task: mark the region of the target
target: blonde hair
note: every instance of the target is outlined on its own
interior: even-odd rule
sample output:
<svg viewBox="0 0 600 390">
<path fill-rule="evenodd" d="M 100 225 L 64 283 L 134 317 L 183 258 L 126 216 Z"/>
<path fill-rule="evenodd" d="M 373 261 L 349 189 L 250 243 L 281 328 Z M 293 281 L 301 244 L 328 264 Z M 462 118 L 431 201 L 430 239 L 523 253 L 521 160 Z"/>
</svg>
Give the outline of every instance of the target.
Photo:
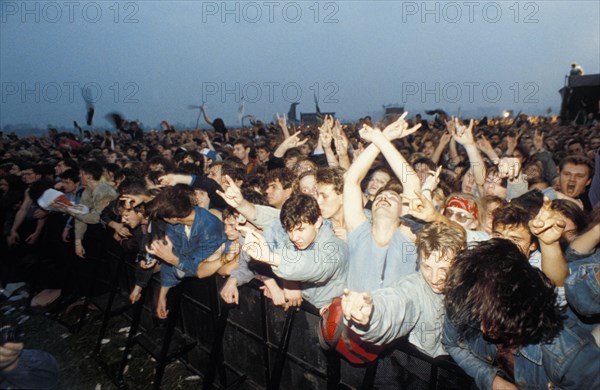
<svg viewBox="0 0 600 390">
<path fill-rule="evenodd" d="M 451 252 L 455 256 L 466 247 L 466 232 L 460 225 L 453 223 L 450 225 L 437 222 L 426 224 L 417 235 L 415 243 L 419 257 L 427 257 L 436 251 L 440 251 L 442 255 L 447 255 Z"/>
</svg>

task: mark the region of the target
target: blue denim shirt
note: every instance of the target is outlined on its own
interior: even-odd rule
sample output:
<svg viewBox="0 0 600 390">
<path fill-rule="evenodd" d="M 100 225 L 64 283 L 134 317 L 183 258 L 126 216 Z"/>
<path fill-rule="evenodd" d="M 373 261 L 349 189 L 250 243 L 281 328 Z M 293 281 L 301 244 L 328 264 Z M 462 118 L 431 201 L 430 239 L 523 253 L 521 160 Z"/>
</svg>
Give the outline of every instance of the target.
<svg viewBox="0 0 600 390">
<path fill-rule="evenodd" d="M 585 316 L 592 316 L 600 313 L 600 285 L 595 275 L 600 271 L 600 257 L 595 255 L 586 257 L 569 264 L 571 271 L 565 282 L 565 291 L 567 300 L 570 306 L 579 314 Z"/>
<path fill-rule="evenodd" d="M 514 368 L 515 384 L 520 390 L 533 389 L 600 389 L 600 350 L 595 344 L 591 335 L 578 325 L 575 321 L 565 320 L 563 330 L 548 344 L 526 345 L 514 353 Z M 456 328 L 446 319 L 444 327 L 443 343 L 447 351 L 461 368 L 475 380 L 477 387 L 483 390 L 491 389 L 492 383 L 499 369 L 492 365 L 496 354 L 496 349 L 495 345 L 484 340 L 481 334 L 472 340 L 464 341 L 460 340 Z"/>
<path fill-rule="evenodd" d="M 190 238 L 188 239 L 185 233 L 185 226 L 181 224 L 171 225 L 167 225 L 166 233 L 172 242 L 173 246 L 173 252 L 179 259 L 179 265 L 175 267 L 163 262 L 161 265 L 161 286 L 166 287 L 172 287 L 178 284 L 183 277 L 195 277 L 197 265 L 214 253 L 226 240 L 223 224 L 219 219 L 205 209 L 195 206 L 196 215 L 191 229 Z"/>
</svg>

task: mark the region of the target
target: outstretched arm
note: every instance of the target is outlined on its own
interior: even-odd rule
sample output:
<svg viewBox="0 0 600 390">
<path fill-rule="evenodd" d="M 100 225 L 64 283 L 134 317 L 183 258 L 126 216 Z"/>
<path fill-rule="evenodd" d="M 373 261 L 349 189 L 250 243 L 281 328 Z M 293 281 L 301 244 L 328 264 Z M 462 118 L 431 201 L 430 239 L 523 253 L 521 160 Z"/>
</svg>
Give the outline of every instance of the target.
<svg viewBox="0 0 600 390">
<path fill-rule="evenodd" d="M 206 111 L 204 103 L 203 103 L 200 108 L 204 119 L 206 123 L 212 126 L 212 122 L 208 116 Z"/>
<path fill-rule="evenodd" d="M 300 130 L 289 137 L 285 139 L 273 153 L 273 157 L 282 158 L 287 150 L 294 147 L 300 146 L 307 142 L 308 138 L 303 139 L 305 140 L 300 140 L 299 135 L 300 137 Z"/>
<path fill-rule="evenodd" d="M 332 146 L 333 139 L 332 130 L 332 126 L 333 120 L 330 116 L 326 115 L 322 126 L 319 127 L 319 141 L 325 153 L 329 167 L 334 167 L 340 166 L 338 160 L 333 151 Z"/>
<path fill-rule="evenodd" d="M 290 134 L 287 125 L 285 114 L 283 114 L 280 116 L 278 112 L 277 114 L 277 122 L 283 133 L 284 139 L 286 139 L 290 137 Z"/>
<path fill-rule="evenodd" d="M 333 130 L 333 137 L 335 146 L 339 161 L 339 164 L 342 168 L 347 169 L 349 168 L 351 163 L 348 152 L 349 142 L 347 137 L 343 130 L 340 121 L 336 120 Z"/>
<path fill-rule="evenodd" d="M 481 135 L 477 140 L 477 145 L 480 151 L 484 153 L 489 159 L 492 163 L 496 165 L 498 164 L 500 159 L 493 147 L 487 138 L 483 135 Z"/>
<path fill-rule="evenodd" d="M 596 217 L 594 221 L 590 224 L 591 226 L 588 231 L 576 237 L 570 244 L 570 248 L 576 251 L 581 254 L 588 254 L 594 251 L 594 250 L 600 243 L 600 218 Z"/>
<path fill-rule="evenodd" d="M 560 236 L 564 230 L 566 223 L 559 213 L 551 208 L 551 202 L 548 198 L 544 198 L 544 203 L 542 207 L 535 218 L 529 222 L 529 226 L 531 233 L 537 237 L 540 248 L 543 273 L 558 287 L 564 286 L 564 282 L 568 274 L 568 268 L 567 263 L 559 243 Z"/>
<path fill-rule="evenodd" d="M 377 157 L 380 151 L 379 147 L 373 142 L 356 158 L 346 173 L 345 177 L 343 201 L 345 222 L 348 231 L 352 230 L 367 219 L 362 206 L 362 195 L 360 185 L 372 164 Z M 385 150 L 384 154 L 401 180 L 404 175 L 407 180 L 410 175 L 410 180 L 416 180 L 416 182 L 411 181 L 409 184 L 410 191 L 413 191 L 421 186 L 418 178 L 410 166 L 411 175 L 402 173 L 402 169 L 409 169 L 405 160 L 389 141 L 402 138 L 415 132 L 421 126 L 419 125 L 409 129 L 404 119 L 408 113 L 406 111 L 398 120 L 385 128 L 383 132 L 384 137 L 379 139 L 377 143 L 381 145 Z M 370 136 L 376 133 L 382 133 L 377 129 L 373 129 L 365 125 L 360 133 L 365 140 L 371 141 Z M 398 158 L 402 159 L 398 161 L 391 161 L 390 158 L 394 160 Z M 410 189 L 415 183 L 416 187 Z"/>
<path fill-rule="evenodd" d="M 247 219 L 251 221 L 255 220 L 256 216 L 256 206 L 245 199 L 242 194 L 240 188 L 236 185 L 234 180 L 227 175 L 225 175 L 225 179 L 229 185 L 225 193 L 219 190 L 215 191 L 225 200 L 225 202 L 229 205 L 234 208 L 242 215 Z"/>
<path fill-rule="evenodd" d="M 373 300 L 369 293 L 366 292 L 360 293 L 344 289 L 342 299 L 342 310 L 344 317 L 346 323 L 353 322 L 358 325 L 365 326 L 369 324 L 373 310 Z"/>
<path fill-rule="evenodd" d="M 479 186 L 481 193 L 483 193 L 482 189 L 485 181 L 486 173 L 485 164 L 473 137 L 473 128 L 474 122 L 471 120 L 468 127 L 459 122 L 458 118 L 453 118 L 453 120 L 446 122 L 449 131 L 452 135 L 453 139 L 464 147 L 467 153 L 471 166 L 473 170 L 476 184 Z"/>
<path fill-rule="evenodd" d="M 342 299 L 342 309 L 344 316 L 344 323 L 348 326 L 365 341 L 379 345 L 385 345 L 412 332 L 420 340 L 436 338 L 431 330 L 435 328 L 441 329 L 442 324 L 429 324 L 421 321 L 419 308 L 421 295 L 417 286 L 411 280 L 404 280 L 396 283 L 391 287 L 375 290 L 370 294 L 365 292 L 361 293 L 345 290 Z M 421 346 L 427 346 L 430 353 L 434 343 L 424 341 Z M 436 346 L 436 350 L 442 349 Z"/>
<path fill-rule="evenodd" d="M 350 166 L 345 175 L 343 194 L 343 203 L 345 224 L 348 232 L 353 230 L 368 218 L 364 212 L 362 192 L 360 186 L 368 171 L 380 152 L 374 144 L 370 144 L 354 161 Z"/>
<path fill-rule="evenodd" d="M 361 137 L 366 140 L 371 140 L 380 150 L 390 165 L 395 174 L 403 185 L 404 189 L 403 193 L 411 198 L 415 196 L 414 191 L 420 189 L 421 184 L 419 179 L 412 167 L 405 159 L 402 155 L 391 143 L 382 132 L 365 127 L 361 132 Z M 409 131 L 414 129 L 409 129 L 403 120 L 400 124 L 398 121 L 389 126 L 397 126 L 400 131 Z"/>
<path fill-rule="evenodd" d="M 439 161 L 443 153 L 443 152 L 450 141 L 452 137 L 451 136 L 448 132 L 444 132 L 441 136 L 438 145 L 433 154 L 431 159 L 437 166 L 439 163 Z"/>
</svg>

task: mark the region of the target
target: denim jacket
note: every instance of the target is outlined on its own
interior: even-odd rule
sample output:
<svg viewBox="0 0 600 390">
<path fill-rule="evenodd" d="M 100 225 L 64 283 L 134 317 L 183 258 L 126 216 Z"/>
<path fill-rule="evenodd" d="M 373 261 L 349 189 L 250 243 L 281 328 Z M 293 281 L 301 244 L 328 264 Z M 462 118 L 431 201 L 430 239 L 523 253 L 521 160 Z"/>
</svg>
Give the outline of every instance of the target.
<svg viewBox="0 0 600 390">
<path fill-rule="evenodd" d="M 591 316 L 600 314 L 600 285 L 596 277 L 596 273 L 600 271 L 600 257 L 596 256 L 584 258 L 570 264 L 571 272 L 565 282 L 565 289 L 567 300 L 573 309 L 579 314 L 585 316 Z"/>
<path fill-rule="evenodd" d="M 595 344 L 590 334 L 581 328 L 575 321 L 565 320 L 563 330 L 548 344 L 526 345 L 514 353 L 514 368 L 515 384 L 520 390 L 533 389 L 600 389 L 600 350 Z M 500 370 L 492 365 L 496 354 L 496 349 L 495 345 L 484 340 L 481 334 L 471 340 L 466 341 L 460 340 L 456 328 L 446 319 L 444 326 L 443 342 L 447 351 L 461 368 L 474 379 L 479 389 L 491 389 L 494 378 Z"/>
<path fill-rule="evenodd" d="M 172 242 L 173 246 L 173 252 L 179 259 L 179 263 L 176 268 L 166 263 L 161 263 L 161 286 L 166 287 L 172 287 L 178 284 L 180 279 L 184 277 L 195 277 L 197 265 L 214 253 L 226 240 L 223 225 L 220 220 L 205 209 L 195 206 L 196 215 L 191 229 L 190 238 L 187 238 L 184 225 L 180 224 L 173 225 L 169 224 L 166 229 L 166 233 Z"/>
</svg>

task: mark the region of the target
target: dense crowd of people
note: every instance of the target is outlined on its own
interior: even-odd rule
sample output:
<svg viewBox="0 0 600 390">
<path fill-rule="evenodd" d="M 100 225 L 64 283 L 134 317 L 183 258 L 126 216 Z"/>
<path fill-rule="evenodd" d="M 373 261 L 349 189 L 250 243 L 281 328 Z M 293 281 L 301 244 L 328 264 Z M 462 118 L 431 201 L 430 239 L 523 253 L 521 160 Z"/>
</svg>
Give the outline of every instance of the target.
<svg viewBox="0 0 600 390">
<path fill-rule="evenodd" d="M 187 278 L 203 278 L 217 274 L 227 279 L 219 295 L 227 305 L 239 303 L 239 287 L 255 278 L 263 283 L 263 294 L 285 310 L 304 304 L 314 305 L 322 317 L 317 332 L 323 348 L 336 350 L 351 362 L 361 364 L 375 359 L 396 340 L 405 336 L 418 350 L 432 357 L 448 355 L 483 389 L 543 388 L 600 388 L 600 324 L 600 126 L 598 117 L 585 126 L 563 125 L 554 118 L 525 116 L 465 121 L 438 113 L 429 123 L 419 115 L 409 121 L 406 113 L 374 124 L 369 116 L 345 125 L 328 115 L 315 125 L 289 123 L 278 115 L 275 123 L 254 122 L 251 129 L 227 129 L 221 119 L 212 120 L 203 112 L 212 129 L 144 131 L 139 123 L 123 121 L 115 132 L 58 133 L 51 128 L 45 137 L 2 135 L 0 142 L 0 217 L 4 235 L 0 273 L 2 286 L 25 282 L 34 290 L 31 306 L 45 306 L 56 300 L 71 301 L 88 293 L 86 284 L 109 239 L 136 253 L 136 280 L 129 299 L 135 303 L 153 276 L 160 278 L 160 290 L 152 306 L 157 319 L 169 316 L 168 290 Z M 24 344 L 8 343 L 0 347 L 1 385 L 19 380 L 17 359 Z"/>
</svg>

